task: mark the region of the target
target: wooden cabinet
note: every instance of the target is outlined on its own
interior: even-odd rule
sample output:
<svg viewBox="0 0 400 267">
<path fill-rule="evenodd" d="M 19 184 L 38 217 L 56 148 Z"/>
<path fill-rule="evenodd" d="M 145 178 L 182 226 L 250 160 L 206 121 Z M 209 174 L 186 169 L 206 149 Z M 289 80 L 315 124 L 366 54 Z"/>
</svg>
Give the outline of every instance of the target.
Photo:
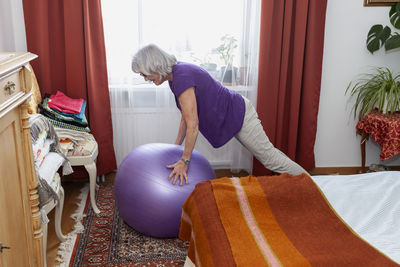
<svg viewBox="0 0 400 267">
<path fill-rule="evenodd" d="M 0 250 L 0 267 L 14 267 L 43 266 L 41 219 L 38 206 L 39 202 L 37 191 L 37 181 L 34 169 L 27 109 L 30 96 L 31 80 L 30 70 L 27 64 L 37 56 L 23 51 L 22 53 L 0 53 L 0 242 L 3 247 L 9 247 Z"/>
</svg>

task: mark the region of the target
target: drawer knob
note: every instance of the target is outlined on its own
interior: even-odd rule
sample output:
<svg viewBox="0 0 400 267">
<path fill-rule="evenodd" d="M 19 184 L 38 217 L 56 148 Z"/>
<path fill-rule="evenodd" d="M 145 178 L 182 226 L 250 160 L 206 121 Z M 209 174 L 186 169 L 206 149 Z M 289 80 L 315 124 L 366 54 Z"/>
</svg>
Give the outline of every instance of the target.
<svg viewBox="0 0 400 267">
<path fill-rule="evenodd" d="M 0 241 L 0 253 L 4 252 L 1 250 L 6 249 L 11 249 L 11 248 L 7 246 L 3 246 L 3 245 Z"/>
<path fill-rule="evenodd" d="M 8 95 L 10 95 L 14 93 L 15 89 L 15 83 L 11 81 L 8 81 L 4 88 L 4 89 Z"/>
</svg>

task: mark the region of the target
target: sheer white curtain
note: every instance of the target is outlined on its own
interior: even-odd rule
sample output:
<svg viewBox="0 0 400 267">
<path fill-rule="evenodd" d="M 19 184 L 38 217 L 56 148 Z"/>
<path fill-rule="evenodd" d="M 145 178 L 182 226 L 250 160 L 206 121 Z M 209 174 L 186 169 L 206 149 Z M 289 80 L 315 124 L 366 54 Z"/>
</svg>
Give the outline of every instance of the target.
<svg viewBox="0 0 400 267">
<path fill-rule="evenodd" d="M 175 55 L 179 61 L 189 62 L 200 65 L 229 88 L 237 91 L 252 101 L 255 106 L 256 100 L 259 35 L 259 19 L 260 1 L 248 0 L 167 0 L 122 0 L 118 1 L 102 0 L 103 17 L 105 34 L 114 138 L 114 145 L 118 165 L 131 150 L 140 145 L 153 142 L 174 143 L 177 134 L 181 115 L 176 106 L 173 95 L 166 82 L 159 87 L 145 82 L 141 76 L 133 73 L 130 66 L 132 55 L 142 46 L 151 43 L 156 44 L 166 51 Z M 250 171 L 252 167 L 252 155 L 234 139 L 219 149 L 213 148 L 200 133 L 195 148 L 208 159 L 214 168 L 242 169 Z"/>
</svg>

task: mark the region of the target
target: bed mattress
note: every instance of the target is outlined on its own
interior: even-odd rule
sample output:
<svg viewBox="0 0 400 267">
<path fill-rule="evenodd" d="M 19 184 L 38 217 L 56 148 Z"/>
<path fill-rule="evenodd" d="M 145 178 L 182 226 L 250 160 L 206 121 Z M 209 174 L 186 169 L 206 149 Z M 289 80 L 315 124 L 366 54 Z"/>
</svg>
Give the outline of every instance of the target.
<svg viewBox="0 0 400 267">
<path fill-rule="evenodd" d="M 322 191 L 339 216 L 363 239 L 395 261 L 400 264 L 400 172 L 396 171 L 387 171 L 385 172 L 375 172 L 363 174 L 347 175 L 312 176 L 312 178 Z"/>
</svg>

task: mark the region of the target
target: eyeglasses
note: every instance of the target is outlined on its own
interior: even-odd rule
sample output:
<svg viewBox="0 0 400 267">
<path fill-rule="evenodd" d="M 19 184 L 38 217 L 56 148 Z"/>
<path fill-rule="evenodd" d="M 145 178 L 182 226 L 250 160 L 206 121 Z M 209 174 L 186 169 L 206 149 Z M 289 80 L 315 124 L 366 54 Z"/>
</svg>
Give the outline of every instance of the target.
<svg viewBox="0 0 400 267">
<path fill-rule="evenodd" d="M 151 75 L 146 75 L 142 73 L 139 74 L 146 79 L 149 79 L 147 78 Z"/>
</svg>

